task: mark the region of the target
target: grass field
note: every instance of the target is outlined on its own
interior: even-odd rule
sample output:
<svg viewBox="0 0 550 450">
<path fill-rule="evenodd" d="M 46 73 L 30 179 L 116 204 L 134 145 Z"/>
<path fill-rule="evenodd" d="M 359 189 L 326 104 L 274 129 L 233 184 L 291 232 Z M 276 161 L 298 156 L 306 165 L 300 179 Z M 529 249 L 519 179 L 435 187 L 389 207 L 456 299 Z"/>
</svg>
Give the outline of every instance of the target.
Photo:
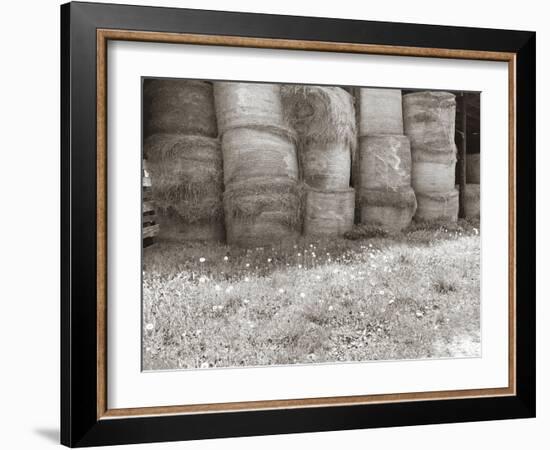
<svg viewBox="0 0 550 450">
<path fill-rule="evenodd" d="M 152 370 L 328 362 L 480 356 L 480 256 L 479 223 L 460 221 L 454 225 L 414 225 L 405 232 L 389 236 L 369 230 L 358 229 L 346 238 L 314 239 L 303 238 L 298 244 L 251 250 L 239 249 L 220 244 L 176 244 L 158 243 L 144 250 L 143 271 L 143 370 Z"/>
</svg>

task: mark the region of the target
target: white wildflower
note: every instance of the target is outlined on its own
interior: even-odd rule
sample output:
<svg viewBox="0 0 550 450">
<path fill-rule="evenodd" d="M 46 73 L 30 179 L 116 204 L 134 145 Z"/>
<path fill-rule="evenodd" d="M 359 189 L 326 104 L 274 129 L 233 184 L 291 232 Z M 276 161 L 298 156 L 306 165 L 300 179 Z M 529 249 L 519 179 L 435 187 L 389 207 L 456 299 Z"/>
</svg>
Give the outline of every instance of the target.
<svg viewBox="0 0 550 450">
<path fill-rule="evenodd" d="M 305 298 L 306 294 L 305 296 L 305 293 L 301 292 L 303 293 L 300 293 L 300 297 L 303 298 Z"/>
<path fill-rule="evenodd" d="M 228 261 L 229 257 L 228 259 L 228 256 L 224 256 L 223 260 L 224 258 L 224 261 Z"/>
<path fill-rule="evenodd" d="M 204 257 L 200 257 L 199 260 L 201 263 L 205 262 L 205 258 Z"/>
<path fill-rule="evenodd" d="M 272 260 L 272 258 L 268 258 L 267 261 L 267 262 L 271 262 Z"/>
<path fill-rule="evenodd" d="M 154 329 L 154 325 L 152 323 L 148 323 L 145 327 L 146 330 L 149 331 L 153 330 Z"/>
<path fill-rule="evenodd" d="M 278 291 L 280 294 L 284 293 L 284 289 L 280 288 L 279 287 Z"/>
<path fill-rule="evenodd" d="M 245 277 L 244 280 L 245 282 L 249 282 L 250 281 L 249 277 Z"/>
<path fill-rule="evenodd" d="M 329 311 L 333 311 L 333 309 L 334 309 L 332 305 L 331 304 L 328 308 Z"/>
</svg>

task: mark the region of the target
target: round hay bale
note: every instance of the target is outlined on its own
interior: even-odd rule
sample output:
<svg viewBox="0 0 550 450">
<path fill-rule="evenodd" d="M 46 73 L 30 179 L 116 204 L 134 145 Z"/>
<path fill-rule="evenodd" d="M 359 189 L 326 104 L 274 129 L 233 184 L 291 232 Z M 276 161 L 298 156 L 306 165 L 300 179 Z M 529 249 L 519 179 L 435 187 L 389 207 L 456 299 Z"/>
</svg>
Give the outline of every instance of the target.
<svg viewBox="0 0 550 450">
<path fill-rule="evenodd" d="M 466 186 L 464 198 L 465 202 L 464 204 L 465 212 L 466 217 L 471 218 L 480 218 L 480 184 L 467 184 Z"/>
<path fill-rule="evenodd" d="M 284 110 L 288 123 L 292 123 L 297 132 L 302 143 L 316 142 L 318 143 L 341 142 L 349 147 L 353 153 L 356 145 L 356 123 L 353 97 L 343 89 L 338 87 L 283 85 L 281 91 L 284 106 Z"/>
<path fill-rule="evenodd" d="M 304 228 L 304 235 L 341 235 L 351 230 L 354 222 L 355 192 L 354 188 L 349 188 L 341 190 L 331 191 L 321 190 L 308 187 L 306 190 Z"/>
<path fill-rule="evenodd" d="M 212 221 L 188 223 L 179 216 L 177 212 L 169 210 L 158 215 L 159 231 L 158 239 L 164 241 L 173 242 L 196 241 L 225 241 L 225 230 L 223 221 Z"/>
<path fill-rule="evenodd" d="M 293 179 L 298 179 L 298 166 L 295 143 L 289 139 L 288 135 L 279 132 L 275 129 L 253 128 L 233 128 L 226 131 L 222 137 L 224 180 L 226 185 L 231 183 L 259 177 L 287 177 Z"/>
<path fill-rule="evenodd" d="M 402 99 L 401 90 L 395 89 L 382 89 L 360 88 L 358 98 L 359 120 L 358 124 L 359 128 L 359 136 L 386 134 L 394 134 L 399 135 L 404 133 L 403 124 Z"/>
<path fill-rule="evenodd" d="M 360 138 L 359 146 L 360 172 L 361 188 L 368 189 L 376 189 L 393 190 L 411 186 L 411 153 L 409 140 L 406 136 L 400 135 L 372 135 Z"/>
<path fill-rule="evenodd" d="M 148 169 L 154 180 L 152 187 L 153 193 L 156 200 L 169 204 L 184 198 L 200 197 L 209 194 L 221 193 L 223 189 L 222 172 L 222 156 L 219 141 L 215 139 L 198 136 L 186 136 L 175 134 L 155 134 L 144 141 L 144 153 L 148 161 Z"/>
<path fill-rule="evenodd" d="M 414 219 L 421 222 L 442 220 L 449 222 L 456 222 L 458 218 L 458 211 L 459 205 L 458 201 L 459 195 L 458 191 L 454 187 L 451 191 L 444 193 L 422 193 L 416 192 L 417 208 Z"/>
<path fill-rule="evenodd" d="M 480 153 L 474 154 L 466 154 L 466 179 L 467 183 L 476 184 L 480 184 Z"/>
<path fill-rule="evenodd" d="M 434 152 L 447 152 L 454 151 L 456 101 L 453 93 L 424 91 L 403 95 L 403 117 L 405 134 L 410 138 L 413 149 L 425 149 Z"/>
<path fill-rule="evenodd" d="M 214 82 L 214 97 L 219 131 L 222 135 L 231 129 L 243 127 L 268 127 L 279 128 L 286 131 L 288 127 L 284 120 L 280 91 L 280 86 L 276 84 L 225 82 Z"/>
<path fill-rule="evenodd" d="M 455 185 L 455 174 L 456 158 L 455 153 L 447 153 L 420 151 L 413 149 L 412 154 L 411 183 L 416 193 L 447 192 L 453 189 Z"/>
<path fill-rule="evenodd" d="M 299 235 L 302 217 L 302 195 L 300 187 L 295 180 L 284 178 L 256 178 L 230 184 L 224 193 L 224 202 L 225 220 L 228 244 L 243 247 L 258 247 L 269 246 L 296 239 Z"/>
<path fill-rule="evenodd" d="M 143 82 L 144 133 L 146 137 L 156 133 L 176 133 L 217 137 L 216 117 L 214 109 L 213 89 L 211 83 L 202 81 L 170 79 L 148 79 Z"/>
<path fill-rule="evenodd" d="M 300 162 L 302 170 L 302 176 L 305 183 L 314 188 L 326 190 L 336 190 L 348 188 L 350 183 L 351 169 L 351 157 L 350 148 L 347 143 L 341 141 L 339 142 L 312 142 L 304 143 L 300 149 Z"/>
<path fill-rule="evenodd" d="M 218 140 L 199 136 L 188 136 L 169 134 L 155 134 L 144 141 L 144 152 L 147 156 L 147 166 L 152 178 L 152 197 L 156 204 L 160 227 L 159 237 L 171 240 L 182 240 L 223 239 L 223 233 L 220 233 L 220 225 L 223 232 L 223 215 L 222 194 L 223 190 L 221 150 Z M 202 232 L 201 227 L 205 228 Z"/>
<path fill-rule="evenodd" d="M 388 190 L 362 189 L 360 197 L 361 209 L 361 223 L 371 225 L 386 231 L 394 232 L 401 231 L 409 225 L 416 211 L 417 207 L 416 197 L 413 189 L 409 186 L 394 191 Z"/>
</svg>

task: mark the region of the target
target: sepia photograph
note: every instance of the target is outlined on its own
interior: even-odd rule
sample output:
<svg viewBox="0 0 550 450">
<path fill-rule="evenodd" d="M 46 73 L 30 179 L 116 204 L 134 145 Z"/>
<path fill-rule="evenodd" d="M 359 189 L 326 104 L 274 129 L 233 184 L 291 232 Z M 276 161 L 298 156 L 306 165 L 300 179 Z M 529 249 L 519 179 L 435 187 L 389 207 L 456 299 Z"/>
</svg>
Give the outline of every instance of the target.
<svg viewBox="0 0 550 450">
<path fill-rule="evenodd" d="M 197 369 L 481 357 L 480 295 L 480 92 L 395 87 L 330 86 L 142 77 L 142 371 Z"/>
</svg>

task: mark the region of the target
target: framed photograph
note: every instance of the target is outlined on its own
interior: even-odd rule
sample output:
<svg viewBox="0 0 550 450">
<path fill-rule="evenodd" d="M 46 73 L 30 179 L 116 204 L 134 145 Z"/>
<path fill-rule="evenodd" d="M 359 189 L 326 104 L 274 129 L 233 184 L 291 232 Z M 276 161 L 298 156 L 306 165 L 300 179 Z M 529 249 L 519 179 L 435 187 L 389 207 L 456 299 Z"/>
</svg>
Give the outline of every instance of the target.
<svg viewBox="0 0 550 450">
<path fill-rule="evenodd" d="M 70 447 L 535 417 L 535 33 L 531 32 L 71 2 L 61 7 L 62 218 L 61 375 L 61 442 Z"/>
</svg>

